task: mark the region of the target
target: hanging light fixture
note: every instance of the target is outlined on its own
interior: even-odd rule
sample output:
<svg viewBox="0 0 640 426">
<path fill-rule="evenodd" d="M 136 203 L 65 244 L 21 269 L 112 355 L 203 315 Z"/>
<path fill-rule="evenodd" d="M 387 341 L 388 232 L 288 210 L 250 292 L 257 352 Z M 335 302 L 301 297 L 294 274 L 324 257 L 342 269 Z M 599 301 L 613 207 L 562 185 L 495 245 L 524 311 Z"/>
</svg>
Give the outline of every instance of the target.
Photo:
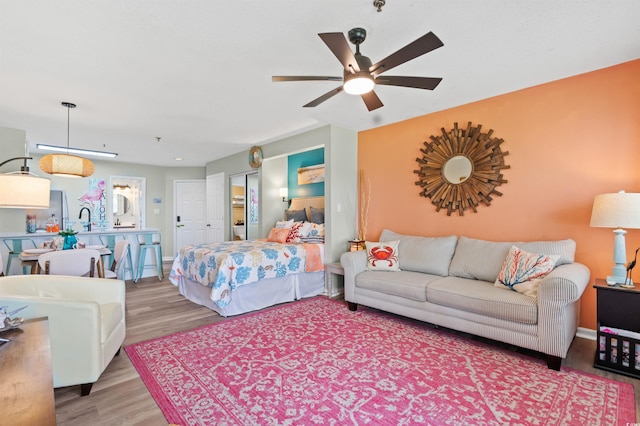
<svg viewBox="0 0 640 426">
<path fill-rule="evenodd" d="M 0 205 L 1 208 L 26 208 L 33 209 L 48 208 L 50 200 L 50 180 L 39 177 L 30 172 L 26 162 L 33 157 L 15 157 L 0 163 L 0 167 L 14 160 L 24 160 L 24 164 L 18 172 L 4 173 L 0 173 Z"/>
<path fill-rule="evenodd" d="M 93 163 L 89 160 L 83 157 L 72 155 L 68 151 L 64 154 L 49 154 L 44 156 L 40 161 L 40 168 L 46 173 L 59 176 L 72 177 L 87 177 L 92 175 L 95 169 Z M 69 150 L 70 113 L 70 109 L 75 108 L 75 104 L 67 102 L 62 102 L 62 105 L 68 108 L 67 139 L 67 150 Z"/>
</svg>

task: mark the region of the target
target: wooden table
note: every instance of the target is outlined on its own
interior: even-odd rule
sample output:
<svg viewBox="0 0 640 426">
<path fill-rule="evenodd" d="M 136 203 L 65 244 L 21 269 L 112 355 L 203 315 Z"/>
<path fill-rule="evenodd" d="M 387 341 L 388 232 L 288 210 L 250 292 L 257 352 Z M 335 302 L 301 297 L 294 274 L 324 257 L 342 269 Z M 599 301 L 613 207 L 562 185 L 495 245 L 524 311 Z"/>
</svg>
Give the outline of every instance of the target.
<svg viewBox="0 0 640 426">
<path fill-rule="evenodd" d="M 30 264 L 31 268 L 31 274 L 38 274 L 38 259 L 41 253 L 31 253 L 27 250 L 22 252 L 19 256 L 19 259 L 24 263 Z M 98 249 L 100 253 L 101 258 L 98 264 L 98 276 L 102 278 L 104 275 L 104 257 L 112 254 L 111 250 L 105 247 Z"/>
<path fill-rule="evenodd" d="M 36 425 L 43 426 L 56 424 L 55 407 L 50 349 L 48 319 L 44 318 L 26 320 L 20 328 L 0 333 L 0 337 L 11 339 L 11 342 L 0 345 L 0 408 L 0 423 L 8 425 Z"/>
</svg>

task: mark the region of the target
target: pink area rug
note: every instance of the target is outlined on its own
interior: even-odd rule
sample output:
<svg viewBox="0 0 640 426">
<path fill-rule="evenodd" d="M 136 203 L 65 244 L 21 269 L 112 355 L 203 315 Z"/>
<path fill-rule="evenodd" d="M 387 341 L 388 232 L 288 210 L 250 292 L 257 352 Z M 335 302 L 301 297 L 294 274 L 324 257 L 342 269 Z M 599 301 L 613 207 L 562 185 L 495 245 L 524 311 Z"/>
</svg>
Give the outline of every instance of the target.
<svg viewBox="0 0 640 426">
<path fill-rule="evenodd" d="M 454 425 L 622 425 L 636 422 L 633 389 L 631 385 L 564 368 L 560 372 L 549 370 L 543 361 L 473 341 L 362 308 L 351 313 L 344 304 L 320 296 L 157 339 L 128 346 L 126 351 L 149 390 L 169 422 L 184 425 L 365 425 L 449 424 Z"/>
</svg>

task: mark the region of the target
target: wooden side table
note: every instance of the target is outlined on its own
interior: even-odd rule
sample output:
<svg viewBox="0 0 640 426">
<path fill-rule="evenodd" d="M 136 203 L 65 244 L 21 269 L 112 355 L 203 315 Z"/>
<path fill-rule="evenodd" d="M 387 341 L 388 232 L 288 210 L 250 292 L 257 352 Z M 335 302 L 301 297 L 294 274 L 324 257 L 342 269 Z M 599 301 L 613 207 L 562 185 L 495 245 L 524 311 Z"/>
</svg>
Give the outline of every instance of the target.
<svg viewBox="0 0 640 426">
<path fill-rule="evenodd" d="M 640 308 L 640 291 L 638 287 L 630 289 L 620 287 L 620 285 L 609 286 L 604 279 L 596 279 L 594 287 L 597 293 L 597 345 L 594 363 L 594 367 L 640 379 L 640 317 L 636 314 Z"/>
<path fill-rule="evenodd" d="M 11 339 L 11 342 L 2 344 L 0 348 L 0 406 L 2 410 L 0 423 L 10 425 L 55 425 L 56 421 L 48 322 L 47 318 L 40 318 L 25 321 L 20 328 L 4 332 L 0 336 Z"/>
<path fill-rule="evenodd" d="M 343 279 L 344 275 L 344 270 L 340 262 L 336 263 L 325 264 L 325 295 L 332 297 L 342 294 L 344 291 L 344 283 Z"/>
</svg>

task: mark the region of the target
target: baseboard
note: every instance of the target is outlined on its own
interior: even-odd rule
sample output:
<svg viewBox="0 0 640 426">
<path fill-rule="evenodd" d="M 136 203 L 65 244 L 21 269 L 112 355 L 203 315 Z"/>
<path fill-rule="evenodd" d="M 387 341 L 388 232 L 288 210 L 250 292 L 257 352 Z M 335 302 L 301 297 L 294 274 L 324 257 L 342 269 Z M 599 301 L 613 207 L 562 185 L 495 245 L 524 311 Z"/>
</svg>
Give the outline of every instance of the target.
<svg viewBox="0 0 640 426">
<path fill-rule="evenodd" d="M 596 330 L 580 327 L 579 326 L 576 335 L 576 337 L 578 337 L 595 341 L 597 338 Z"/>
</svg>

